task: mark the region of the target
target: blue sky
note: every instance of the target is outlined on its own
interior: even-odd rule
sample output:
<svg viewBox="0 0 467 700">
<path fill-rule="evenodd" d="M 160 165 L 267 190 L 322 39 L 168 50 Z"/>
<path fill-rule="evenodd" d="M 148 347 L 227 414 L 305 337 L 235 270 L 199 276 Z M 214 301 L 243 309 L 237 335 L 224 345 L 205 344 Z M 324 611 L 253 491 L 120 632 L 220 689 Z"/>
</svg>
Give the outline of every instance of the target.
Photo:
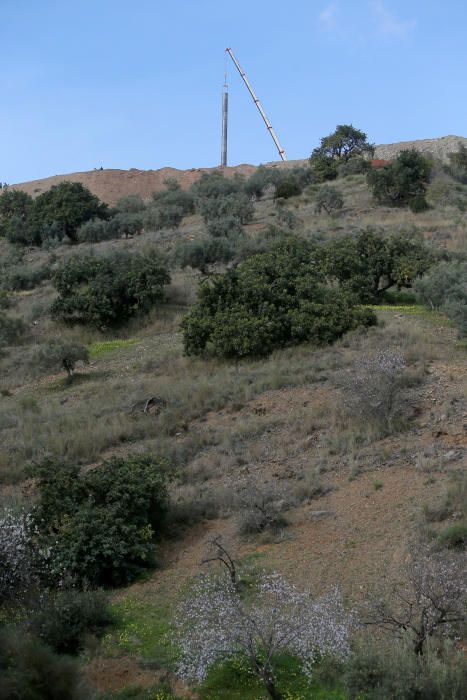
<svg viewBox="0 0 467 700">
<path fill-rule="evenodd" d="M 225 62 L 224 48 L 231 46 L 259 96 L 289 158 L 306 158 L 322 136 L 331 132 L 338 123 L 351 123 L 367 132 L 371 142 L 382 143 L 453 134 L 467 136 L 466 48 L 467 4 L 464 0 L 321 0 L 249 0 L 170 0 L 0 0 L 0 180 L 10 183 L 93 168 L 159 168 L 167 165 L 183 168 L 218 165 L 220 145 L 220 100 Z M 230 97 L 229 164 L 266 162 L 277 158 L 275 148 L 232 64 L 228 64 Z"/>
</svg>

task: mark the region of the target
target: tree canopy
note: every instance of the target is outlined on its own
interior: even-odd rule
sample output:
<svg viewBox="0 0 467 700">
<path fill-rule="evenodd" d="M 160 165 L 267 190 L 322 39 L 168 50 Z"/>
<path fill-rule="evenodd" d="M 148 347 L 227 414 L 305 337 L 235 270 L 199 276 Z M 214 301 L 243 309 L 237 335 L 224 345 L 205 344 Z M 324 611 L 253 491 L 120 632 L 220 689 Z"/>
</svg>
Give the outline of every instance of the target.
<svg viewBox="0 0 467 700">
<path fill-rule="evenodd" d="M 312 246 L 301 239 L 289 236 L 272 246 L 267 252 L 251 256 L 235 268 L 200 284 L 197 303 L 182 323 L 186 353 L 195 355 L 203 353 L 208 346 L 218 357 L 233 358 L 263 356 L 284 345 L 308 341 L 318 345 L 332 342 L 347 331 L 360 324 L 369 324 L 375 321 L 373 314 L 354 305 L 351 296 L 343 290 L 326 285 L 324 274 L 320 270 Z"/>
</svg>

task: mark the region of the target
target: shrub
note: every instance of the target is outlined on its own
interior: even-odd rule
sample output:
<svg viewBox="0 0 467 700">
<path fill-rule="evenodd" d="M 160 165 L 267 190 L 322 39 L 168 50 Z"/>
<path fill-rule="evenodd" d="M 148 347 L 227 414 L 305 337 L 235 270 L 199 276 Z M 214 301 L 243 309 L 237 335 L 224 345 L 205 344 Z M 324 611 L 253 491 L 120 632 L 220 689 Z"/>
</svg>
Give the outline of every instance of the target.
<svg viewBox="0 0 467 700">
<path fill-rule="evenodd" d="M 114 232 L 107 224 L 104 220 L 95 218 L 95 219 L 90 220 L 80 226 L 77 231 L 76 237 L 78 242 L 82 243 L 87 242 L 98 242 L 114 238 Z"/>
<path fill-rule="evenodd" d="M 375 199 L 381 204 L 387 204 L 393 206 L 403 206 L 412 203 L 416 210 L 421 211 L 425 203 L 426 188 L 430 180 L 432 165 L 431 161 L 414 149 L 401 151 L 396 159 L 391 163 L 379 169 L 373 169 L 368 172 L 367 181 Z"/>
<path fill-rule="evenodd" d="M 153 540 L 160 532 L 167 508 L 168 500 L 167 484 L 168 466 L 166 462 L 142 455 L 125 458 L 114 457 L 81 476 L 77 467 L 58 462 L 47 461 L 35 469 L 40 493 L 40 502 L 33 510 L 32 515 L 41 549 L 46 550 L 53 544 L 51 575 L 60 580 L 65 574 L 81 585 L 88 583 L 93 586 L 122 584 L 132 580 L 144 569 L 153 564 Z"/>
<path fill-rule="evenodd" d="M 146 206 L 143 200 L 140 195 L 136 194 L 131 194 L 122 197 L 118 200 L 116 204 L 116 208 L 119 212 L 126 213 L 135 214 L 143 212 L 145 210 Z"/>
<path fill-rule="evenodd" d="M 238 267 L 201 284 L 196 305 L 183 322 L 185 350 L 188 354 L 201 354 L 209 345 L 216 356 L 230 358 L 267 355 L 275 348 L 307 341 L 319 344 L 330 343 L 356 325 L 374 322 L 374 316 L 357 310 L 344 292 L 327 287 L 322 274 L 316 265 L 312 247 L 301 239 L 290 237 L 276 243 L 267 252 L 255 255 L 242 262 Z"/>
<path fill-rule="evenodd" d="M 464 548 L 467 544 L 467 524 L 463 523 L 457 523 L 446 528 L 439 533 L 438 540 L 441 545 L 450 548 Z"/>
<path fill-rule="evenodd" d="M 72 659 L 54 654 L 49 648 L 30 636 L 4 627 L 0 632 L 0 700 L 17 700 L 18 698 L 36 700 L 91 700 L 92 695 L 86 688 L 80 676 L 78 664 Z"/>
<path fill-rule="evenodd" d="M 383 295 L 385 291 L 393 286 L 401 287 L 411 287 L 415 280 L 429 269 L 433 258 L 420 235 L 403 233 L 391 235 L 387 240 L 370 228 L 353 237 L 347 236 L 332 240 L 321 249 L 320 257 L 324 271 L 331 280 L 337 280 L 342 287 L 356 296 L 361 303 L 377 302 Z"/>
<path fill-rule="evenodd" d="M 405 369 L 405 364 L 401 354 L 388 350 L 383 350 L 372 356 L 365 356 L 358 360 L 343 380 L 344 404 L 350 415 L 370 424 L 375 424 L 391 434 L 395 418 L 400 416 L 401 379 Z"/>
<path fill-rule="evenodd" d="M 339 165 L 338 161 L 332 157 L 326 156 L 312 155 L 310 159 L 310 167 L 313 177 L 316 182 L 324 182 L 329 180 L 333 180 L 337 178 Z"/>
<path fill-rule="evenodd" d="M 338 175 L 341 177 L 347 177 L 360 174 L 366 174 L 371 168 L 371 162 L 365 158 L 356 156 L 355 156 L 346 161 L 341 163 L 338 167 Z"/>
<path fill-rule="evenodd" d="M 214 238 L 227 238 L 229 239 L 241 237 L 244 233 L 244 229 L 239 219 L 234 216 L 229 216 L 213 219 L 207 224 L 207 233 Z"/>
<path fill-rule="evenodd" d="M 429 273 L 416 282 L 415 288 L 420 301 L 431 308 L 444 311 L 455 323 L 459 331 L 460 336 L 467 336 L 467 263 L 461 262 L 443 262 L 431 269 Z"/>
<path fill-rule="evenodd" d="M 461 652 L 455 652 L 446 646 L 441 654 L 430 648 L 422 657 L 412 654 L 404 642 L 395 642 L 390 646 L 378 647 L 372 640 L 360 644 L 353 651 L 344 667 L 343 680 L 349 699 L 354 700 L 364 697 L 370 700 L 385 700 L 392 698 L 399 700 L 461 700 L 464 696 L 464 690 L 467 679 L 467 664 Z"/>
<path fill-rule="evenodd" d="M 30 242 L 25 230 L 25 225 L 33 205 L 33 200 L 31 196 L 20 190 L 14 190 L 4 189 L 0 194 L 0 236 L 7 236 L 10 240 L 15 238 L 14 230 L 18 228 L 18 233 L 22 228 L 24 231 L 24 243 Z M 21 243 L 21 235 L 18 235 L 18 240 L 13 242 Z"/>
<path fill-rule="evenodd" d="M 4 312 L 0 311 L 0 347 L 5 346 L 13 345 L 21 341 L 26 332 L 27 328 L 26 324 L 20 318 L 12 318 L 6 315 Z"/>
<path fill-rule="evenodd" d="M 217 170 L 207 173 L 203 173 L 199 179 L 191 186 L 190 193 L 195 199 L 197 207 L 200 201 L 210 198 L 226 196 L 235 193 L 240 193 L 244 186 L 244 179 L 240 176 L 236 174 L 231 178 L 225 178 L 223 174 Z"/>
<path fill-rule="evenodd" d="M 323 209 L 329 215 L 342 209 L 344 204 L 344 200 L 341 192 L 337 189 L 328 185 L 323 185 L 320 189 L 316 197 L 315 204 L 315 212 L 320 213 Z"/>
<path fill-rule="evenodd" d="M 285 179 L 278 183 L 276 187 L 275 194 L 275 198 L 287 199 L 291 197 L 300 195 L 302 191 L 300 184 L 296 180 L 292 179 Z"/>
<path fill-rule="evenodd" d="M 51 307 L 51 313 L 54 318 L 70 323 L 79 322 L 102 327 L 112 326 L 123 322 L 137 313 L 144 313 L 164 298 L 163 287 L 170 282 L 170 277 L 163 262 L 156 251 L 150 250 L 145 253 L 131 254 L 122 252 L 101 258 L 90 256 L 74 257 L 67 261 L 56 273 L 53 281 L 59 295 Z"/>
<path fill-rule="evenodd" d="M 35 637 L 58 653 L 69 654 L 76 654 L 83 649 L 89 636 L 100 637 L 108 626 L 112 623 L 112 618 L 108 604 L 108 596 L 102 591 L 81 591 L 73 589 L 43 594 L 38 609 L 31 611 L 29 628 Z"/>
<path fill-rule="evenodd" d="M 89 353 L 86 347 L 80 343 L 72 340 L 57 337 L 50 340 L 38 349 L 32 359 L 32 363 L 41 370 L 52 371 L 66 370 L 69 380 L 70 380 L 77 363 L 81 362 L 85 364 L 89 364 Z"/>
<path fill-rule="evenodd" d="M 146 229 L 158 231 L 166 228 L 177 229 L 183 220 L 184 214 L 183 208 L 177 205 L 172 204 L 160 205 L 156 206 L 149 206 L 144 215 L 143 222 Z"/>
<path fill-rule="evenodd" d="M 237 221 L 241 224 L 247 224 L 252 220 L 254 212 L 253 204 L 250 198 L 246 194 L 240 193 L 230 193 L 230 194 L 202 199 L 198 202 L 198 210 L 207 225 L 212 221 L 219 220 L 228 217 Z"/>
<path fill-rule="evenodd" d="M 123 236 L 127 238 L 130 236 L 139 235 L 143 229 L 143 218 L 141 213 L 135 213 L 124 212 L 114 215 L 105 225 L 106 231 L 113 236 L 111 238 L 119 238 Z"/>
<path fill-rule="evenodd" d="M 12 291 L 16 291 L 31 290 L 40 285 L 43 281 L 48 280 L 52 277 L 52 273 L 51 268 L 47 265 L 36 268 L 32 268 L 25 265 L 19 264 L 10 267 L 6 270 L 1 283 L 2 288 Z"/>
<path fill-rule="evenodd" d="M 108 218 L 108 206 L 99 202 L 98 198 L 79 182 L 62 182 L 37 197 L 29 217 L 29 224 L 36 238 L 43 240 L 47 227 L 55 226 L 59 237 L 67 237 L 72 241 L 76 241 L 78 228 L 85 222 L 94 218 Z"/>
<path fill-rule="evenodd" d="M 259 534 L 267 530 L 275 532 L 281 530 L 288 524 L 286 519 L 281 512 L 284 510 L 284 495 L 276 488 L 272 486 L 267 486 L 259 487 L 257 484 L 249 482 L 246 486 L 240 493 L 238 497 L 240 509 L 237 524 L 239 534 L 244 535 L 252 535 Z"/>
<path fill-rule="evenodd" d="M 467 184 L 467 147 L 463 144 L 459 144 L 459 151 L 448 154 L 449 164 L 448 171 L 455 179 L 464 184 Z"/>
<path fill-rule="evenodd" d="M 184 241 L 178 244 L 174 253 L 174 258 L 176 262 L 182 268 L 190 267 L 199 269 L 203 274 L 207 273 L 210 266 L 219 263 L 225 264 L 232 260 L 235 254 L 235 248 L 233 243 L 225 238 L 209 238 L 190 241 Z"/>
</svg>

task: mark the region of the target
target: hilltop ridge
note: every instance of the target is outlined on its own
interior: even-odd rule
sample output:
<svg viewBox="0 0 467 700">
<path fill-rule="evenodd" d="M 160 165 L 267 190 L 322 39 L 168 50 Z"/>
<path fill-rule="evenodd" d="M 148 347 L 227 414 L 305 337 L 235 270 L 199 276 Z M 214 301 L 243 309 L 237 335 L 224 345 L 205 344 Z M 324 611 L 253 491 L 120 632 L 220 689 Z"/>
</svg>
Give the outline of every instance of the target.
<svg viewBox="0 0 467 700">
<path fill-rule="evenodd" d="M 161 190 L 166 179 L 174 178 L 186 189 L 204 173 L 219 169 L 204 167 L 182 170 L 170 167 L 155 170 L 143 170 L 132 168 L 128 170 L 118 169 L 96 169 L 88 171 L 63 174 L 11 185 L 11 189 L 21 189 L 34 197 L 64 181 L 79 182 L 86 186 L 100 199 L 111 205 L 115 204 L 120 197 L 131 194 L 139 194 L 145 199 L 150 197 L 153 192 Z M 401 142 L 376 146 L 375 158 L 388 160 L 395 157 L 402 149 L 414 148 L 424 153 L 430 153 L 446 162 L 448 153 L 458 150 L 460 144 L 467 145 L 467 138 L 459 136 L 450 135 L 438 138 Z M 236 173 L 248 176 L 258 167 L 249 163 L 223 168 L 226 176 L 232 176 Z M 274 161 L 265 164 L 272 167 L 288 167 L 305 164 L 307 159 L 286 161 Z"/>
</svg>

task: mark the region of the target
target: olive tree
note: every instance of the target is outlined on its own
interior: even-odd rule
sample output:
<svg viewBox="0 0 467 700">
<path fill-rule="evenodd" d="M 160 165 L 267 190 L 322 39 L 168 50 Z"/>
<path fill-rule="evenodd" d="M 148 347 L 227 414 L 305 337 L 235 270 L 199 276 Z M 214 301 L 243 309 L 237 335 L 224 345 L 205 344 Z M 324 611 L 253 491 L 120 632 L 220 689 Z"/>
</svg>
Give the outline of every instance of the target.
<svg viewBox="0 0 467 700">
<path fill-rule="evenodd" d="M 89 353 L 86 347 L 77 341 L 57 337 L 51 339 L 49 342 L 39 348 L 33 358 L 33 364 L 43 370 L 57 371 L 62 370 L 66 370 L 70 382 L 76 366 L 79 362 L 89 364 Z"/>
<path fill-rule="evenodd" d="M 315 212 L 319 213 L 323 210 L 329 215 L 330 215 L 342 209 L 344 204 L 344 200 L 341 192 L 334 187 L 327 185 L 323 185 L 318 192 L 315 202 Z"/>
</svg>

